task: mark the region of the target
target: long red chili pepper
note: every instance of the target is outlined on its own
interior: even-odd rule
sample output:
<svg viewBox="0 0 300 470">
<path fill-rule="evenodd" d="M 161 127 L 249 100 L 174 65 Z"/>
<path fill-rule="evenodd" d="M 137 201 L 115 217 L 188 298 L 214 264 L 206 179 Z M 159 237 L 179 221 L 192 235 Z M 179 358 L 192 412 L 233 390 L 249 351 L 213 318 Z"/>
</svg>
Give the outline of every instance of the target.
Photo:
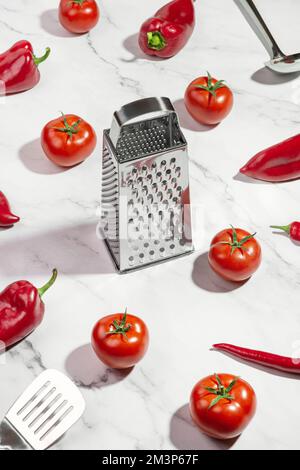
<svg viewBox="0 0 300 470">
<path fill-rule="evenodd" d="M 57 277 L 57 270 L 54 269 L 50 280 L 42 288 L 38 289 L 27 281 L 18 281 L 6 287 L 0 294 L 0 341 L 4 343 L 6 348 L 13 345 L 24 338 L 35 329 L 39 326 L 43 319 L 45 310 L 45 306 L 41 298 L 46 291 L 53 285 Z"/>
<path fill-rule="evenodd" d="M 9 203 L 3 192 L 0 191 L 0 227 L 9 227 L 13 225 L 19 221 L 20 219 L 19 217 L 11 213 L 11 211 Z"/>
<path fill-rule="evenodd" d="M 34 55 L 33 49 L 31 43 L 25 40 L 21 40 L 15 44 L 8 50 L 0 55 L 0 93 L 6 95 L 25 91 L 34 87 L 40 81 L 40 73 L 38 68 L 39 64 L 46 60 L 50 53 L 50 49 L 48 48 L 43 56 L 39 58 Z"/>
<path fill-rule="evenodd" d="M 158 10 L 153 17 L 144 22 L 140 30 L 139 39 L 139 45 L 143 52 L 149 55 L 164 58 L 169 58 L 175 55 L 185 46 L 193 32 L 195 25 L 195 12 L 193 2 L 194 0 L 173 0 Z"/>
<path fill-rule="evenodd" d="M 290 373 L 300 374 L 300 359 L 296 359 L 277 355 L 261 351 L 253 350 L 240 347 L 229 344 L 222 343 L 220 344 L 214 344 L 213 347 L 214 349 L 228 353 L 234 356 L 247 361 L 274 369 Z"/>
<path fill-rule="evenodd" d="M 288 225 L 284 226 L 280 226 L 272 225 L 271 228 L 285 231 L 290 237 L 291 239 L 296 241 L 300 241 L 300 222 L 295 221 Z"/>
<path fill-rule="evenodd" d="M 299 134 L 280 143 L 260 152 L 251 159 L 249 161 L 245 166 L 240 169 L 241 173 L 253 178 L 271 182 L 278 182 L 292 180 L 300 177 L 300 134 Z"/>
</svg>

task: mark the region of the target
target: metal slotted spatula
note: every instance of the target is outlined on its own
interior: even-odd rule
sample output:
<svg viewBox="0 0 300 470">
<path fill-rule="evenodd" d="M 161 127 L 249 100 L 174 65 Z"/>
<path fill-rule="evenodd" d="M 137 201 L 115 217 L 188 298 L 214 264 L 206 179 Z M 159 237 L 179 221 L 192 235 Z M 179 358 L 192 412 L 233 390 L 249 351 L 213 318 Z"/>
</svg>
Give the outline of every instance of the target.
<svg viewBox="0 0 300 470">
<path fill-rule="evenodd" d="M 17 400 L 8 412 L 0 425 L 0 450 L 45 450 L 60 438 L 83 414 L 85 407 L 85 403 L 83 398 L 77 387 L 63 374 L 55 370 L 49 369 L 39 375 Z"/>
</svg>

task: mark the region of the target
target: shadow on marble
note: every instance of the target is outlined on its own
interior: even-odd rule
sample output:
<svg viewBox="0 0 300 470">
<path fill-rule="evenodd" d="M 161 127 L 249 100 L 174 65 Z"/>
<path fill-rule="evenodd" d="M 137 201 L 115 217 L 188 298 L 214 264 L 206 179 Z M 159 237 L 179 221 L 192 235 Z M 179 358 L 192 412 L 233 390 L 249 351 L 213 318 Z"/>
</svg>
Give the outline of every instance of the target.
<svg viewBox="0 0 300 470">
<path fill-rule="evenodd" d="M 170 424 L 170 439 L 175 447 L 179 450 L 228 450 L 234 445 L 237 439 L 224 440 L 219 440 L 211 438 L 202 433 L 193 422 L 189 410 L 189 405 L 187 404 L 177 410 L 175 414 L 172 416 Z"/>
<path fill-rule="evenodd" d="M 66 274 L 110 274 L 117 273 L 107 249 L 104 241 L 97 238 L 96 234 L 97 220 L 96 222 L 85 224 L 75 225 L 39 233 L 30 237 L 22 237 L 21 243 L 19 238 L 0 244 L 0 257 L 1 261 L 0 270 L 4 269 L 7 275 L 26 277 L 36 274 L 47 274 L 47 265 L 51 266 L 56 266 L 59 272 Z M 36 262 L 37 259 L 44 260 L 40 262 Z M 14 261 L 12 263 L 12 252 Z"/>
<path fill-rule="evenodd" d="M 300 72 L 294 73 L 284 74 L 276 73 L 272 71 L 268 68 L 266 67 L 262 67 L 254 73 L 252 74 L 251 79 L 257 83 L 269 85 L 275 85 L 287 83 L 296 79 L 300 76 Z"/>
<path fill-rule="evenodd" d="M 261 184 L 266 185 L 277 185 L 275 186 L 287 184 L 290 182 L 291 182 L 299 180 L 299 178 L 298 177 L 291 180 L 283 181 L 278 181 L 274 182 L 261 180 L 249 177 L 241 173 L 237 173 L 233 178 L 233 180 L 245 183 L 253 184 L 257 184 L 257 185 Z"/>
<path fill-rule="evenodd" d="M 283 231 L 276 231 L 276 229 L 274 229 L 272 233 L 277 236 L 280 236 L 287 239 L 296 246 L 300 247 L 300 241 L 298 241 L 291 239 L 289 234 Z"/>
<path fill-rule="evenodd" d="M 4 231 L 8 231 L 12 229 L 13 229 L 14 225 L 10 226 L 4 227 L 0 227 L 0 234 L 3 230 L 4 233 Z"/>
<path fill-rule="evenodd" d="M 97 389 L 114 384 L 123 380 L 129 375 L 133 368 L 122 370 L 114 370 L 109 368 L 98 359 L 92 348 L 91 344 L 85 344 L 72 351 L 66 360 L 65 365 L 66 372 L 75 382 L 78 387 L 88 389 Z"/>
<path fill-rule="evenodd" d="M 139 34 L 137 33 L 128 37 L 123 41 L 123 45 L 125 49 L 133 55 L 133 59 L 120 59 L 124 62 L 133 62 L 138 59 L 144 59 L 152 61 L 160 61 L 164 59 L 159 58 L 159 57 L 146 55 L 140 48 L 138 42 L 138 40 Z"/>
<path fill-rule="evenodd" d="M 0 346 L 0 359 L 1 361 L 1 356 L 6 354 L 11 351 L 12 351 L 24 342 L 25 343 L 28 341 L 29 344 L 29 339 L 32 334 L 33 334 L 35 330 L 33 330 L 26 336 L 20 340 L 13 344 L 4 348 Z"/>
<path fill-rule="evenodd" d="M 233 178 L 233 180 L 240 182 L 251 184 L 255 184 L 259 185 L 260 184 L 266 185 L 270 185 L 273 183 L 249 177 L 241 173 L 237 173 Z M 276 184 L 278 184 L 277 182 Z"/>
<path fill-rule="evenodd" d="M 40 19 L 40 23 L 42 28 L 48 33 L 57 37 L 70 38 L 78 36 L 69 32 L 64 28 L 62 26 L 59 21 L 58 16 L 58 9 L 48 9 L 50 10 L 46 10 L 41 14 Z"/>
<path fill-rule="evenodd" d="M 55 165 L 45 156 L 41 147 L 40 139 L 36 139 L 22 146 L 19 151 L 19 157 L 22 162 L 26 168 L 35 173 L 42 174 L 47 174 L 49 175 L 54 174 L 61 173 L 68 170 L 67 168 L 63 168 Z"/>
<path fill-rule="evenodd" d="M 211 351 L 214 352 L 222 354 L 235 361 L 241 364 L 255 369 L 262 372 L 266 373 L 270 375 L 273 375 L 291 380 L 292 379 L 299 381 L 300 379 L 300 375 L 286 372 L 266 367 L 258 364 L 250 363 L 249 361 L 241 359 L 237 357 L 235 357 L 229 353 L 224 351 L 218 351 L 211 347 Z"/>
<path fill-rule="evenodd" d="M 199 287 L 210 292 L 221 293 L 225 293 L 233 291 L 243 286 L 247 281 L 242 282 L 238 283 L 232 282 L 227 281 L 216 274 L 211 268 L 208 261 L 208 252 L 202 254 L 195 260 L 193 268 L 192 277 L 193 282 Z"/>
<path fill-rule="evenodd" d="M 185 99 L 179 99 L 174 102 L 173 103 L 175 109 L 179 117 L 180 124 L 182 128 L 189 130 L 191 130 L 197 132 L 207 132 L 214 129 L 217 125 L 210 126 L 206 126 L 201 124 L 194 120 L 188 112 L 185 105 L 184 100 Z"/>
</svg>

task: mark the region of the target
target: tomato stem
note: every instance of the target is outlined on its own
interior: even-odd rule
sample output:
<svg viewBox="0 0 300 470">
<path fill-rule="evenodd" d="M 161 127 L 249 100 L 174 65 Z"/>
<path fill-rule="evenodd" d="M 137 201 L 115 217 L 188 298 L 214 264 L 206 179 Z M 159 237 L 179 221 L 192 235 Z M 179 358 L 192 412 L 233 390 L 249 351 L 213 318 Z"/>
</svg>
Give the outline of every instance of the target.
<svg viewBox="0 0 300 470">
<path fill-rule="evenodd" d="M 217 81 L 214 85 L 212 82 L 212 77 L 208 71 L 207 73 L 207 85 L 195 85 L 196 88 L 199 88 L 209 92 L 209 93 L 215 97 L 216 97 L 216 90 L 221 88 L 225 87 L 224 82 L 224 80 L 221 80 Z"/>
<path fill-rule="evenodd" d="M 71 125 L 68 123 L 66 117 L 63 112 L 61 112 L 63 119 L 64 126 L 63 128 L 55 127 L 54 129 L 60 132 L 66 133 L 71 139 L 73 136 L 73 135 L 78 133 L 78 127 L 81 121 L 81 119 L 79 119 L 74 123 Z"/>
<path fill-rule="evenodd" d="M 84 2 L 85 1 L 87 0 L 71 0 L 70 3 L 74 3 L 80 5 L 81 6 Z"/>
<path fill-rule="evenodd" d="M 210 387 L 206 387 L 205 390 L 212 394 L 216 395 L 216 397 L 210 404 L 208 408 L 209 410 L 213 407 L 217 404 L 218 404 L 221 399 L 226 399 L 230 401 L 232 401 L 234 398 L 230 393 L 235 385 L 237 381 L 239 378 L 237 377 L 231 382 L 227 388 L 226 389 L 224 385 L 217 374 L 215 374 L 215 378 L 217 383 L 217 389 Z"/>
<path fill-rule="evenodd" d="M 236 249 L 246 250 L 245 249 L 244 244 L 251 239 L 256 235 L 256 232 L 250 235 L 244 237 L 240 240 L 238 240 L 236 229 L 231 225 L 232 231 L 232 237 L 233 241 L 231 242 L 222 241 L 215 244 L 217 245 L 222 244 L 231 246 L 231 255 L 233 254 Z"/>
<path fill-rule="evenodd" d="M 107 332 L 106 331 L 106 335 L 111 335 L 120 334 L 127 338 L 127 337 L 126 333 L 130 330 L 131 326 L 131 324 L 126 324 L 127 316 L 127 307 L 121 320 L 120 321 L 116 320 L 113 321 L 111 326 L 115 328 L 111 330 Z"/>
</svg>

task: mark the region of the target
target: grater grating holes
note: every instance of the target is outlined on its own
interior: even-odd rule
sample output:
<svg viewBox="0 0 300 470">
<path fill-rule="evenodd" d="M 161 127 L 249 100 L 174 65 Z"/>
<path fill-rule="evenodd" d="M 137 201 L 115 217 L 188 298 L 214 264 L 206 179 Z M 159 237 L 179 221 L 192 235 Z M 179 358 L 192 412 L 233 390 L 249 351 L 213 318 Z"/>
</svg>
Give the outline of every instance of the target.
<svg viewBox="0 0 300 470">
<path fill-rule="evenodd" d="M 180 249 L 184 246 L 185 242 L 181 244 L 177 241 L 173 241 L 174 231 L 172 227 L 172 220 L 176 217 L 174 213 L 174 208 L 180 201 L 182 191 L 182 187 L 179 183 L 181 175 L 181 166 L 177 163 L 176 158 L 173 157 L 168 160 L 164 159 L 159 162 L 148 161 L 141 165 L 137 164 L 129 170 L 125 177 L 127 187 L 131 192 L 131 197 L 129 196 L 128 206 L 130 231 L 134 234 L 130 243 L 130 248 L 131 252 L 127 259 L 130 267 L 138 266 L 148 262 L 174 255 L 175 251 Z M 157 239 L 157 233 L 151 227 L 155 228 L 157 222 L 160 224 L 160 235 L 161 239 Z M 135 207 L 137 203 L 141 206 L 139 208 Z M 164 243 L 169 239 L 169 245 Z"/>
</svg>

